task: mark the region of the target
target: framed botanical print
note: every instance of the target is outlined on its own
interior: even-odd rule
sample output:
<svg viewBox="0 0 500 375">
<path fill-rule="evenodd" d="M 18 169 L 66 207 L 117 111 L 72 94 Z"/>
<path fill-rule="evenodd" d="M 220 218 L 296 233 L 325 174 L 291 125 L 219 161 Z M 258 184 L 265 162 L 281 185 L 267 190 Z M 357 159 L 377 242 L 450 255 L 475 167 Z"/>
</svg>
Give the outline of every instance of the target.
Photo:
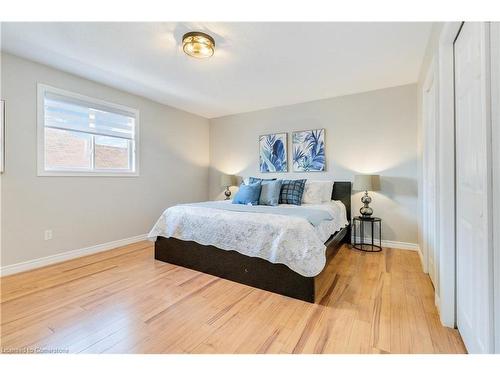
<svg viewBox="0 0 500 375">
<path fill-rule="evenodd" d="M 292 140 L 293 156 L 292 154 L 293 168 L 293 172 L 301 172 L 326 171 L 325 144 L 325 129 L 314 129 L 312 130 L 297 131 L 292 133 Z"/>
<path fill-rule="evenodd" d="M 287 140 L 287 133 L 275 133 L 273 134 L 263 135 L 259 136 L 259 156 L 260 172 L 264 173 L 267 172 L 288 172 Z"/>
</svg>

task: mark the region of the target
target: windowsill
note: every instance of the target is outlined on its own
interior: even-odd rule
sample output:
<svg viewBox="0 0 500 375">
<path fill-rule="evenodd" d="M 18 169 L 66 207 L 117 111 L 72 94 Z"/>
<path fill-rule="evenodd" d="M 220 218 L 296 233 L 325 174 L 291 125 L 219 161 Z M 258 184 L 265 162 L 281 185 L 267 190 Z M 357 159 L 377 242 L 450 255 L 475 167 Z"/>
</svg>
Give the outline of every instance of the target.
<svg viewBox="0 0 500 375">
<path fill-rule="evenodd" d="M 89 172 L 67 171 L 62 172 L 52 171 L 38 171 L 37 177 L 139 177 L 139 172 Z"/>
</svg>

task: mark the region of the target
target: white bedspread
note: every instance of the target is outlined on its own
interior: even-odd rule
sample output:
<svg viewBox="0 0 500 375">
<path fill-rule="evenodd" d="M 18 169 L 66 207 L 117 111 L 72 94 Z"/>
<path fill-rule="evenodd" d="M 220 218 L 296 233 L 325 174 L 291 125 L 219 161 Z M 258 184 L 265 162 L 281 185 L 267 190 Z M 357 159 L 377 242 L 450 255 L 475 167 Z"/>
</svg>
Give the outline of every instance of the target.
<svg viewBox="0 0 500 375">
<path fill-rule="evenodd" d="M 228 211 L 220 209 L 182 205 L 171 207 L 165 210 L 147 237 L 154 241 L 157 236 L 170 237 L 188 241 L 194 241 L 203 245 L 211 245 L 226 250 L 235 250 L 244 255 L 263 258 L 273 263 L 282 263 L 301 275 L 309 277 L 315 276 L 321 272 L 326 262 L 324 242 L 334 233 L 348 224 L 346 216 L 346 207 L 339 201 L 333 201 L 321 204 L 304 204 L 303 207 L 325 210 L 329 211 L 335 219 L 321 222 L 316 228 L 303 218 L 283 215 Z M 280 205 L 286 207 L 297 207 L 292 205 Z"/>
</svg>

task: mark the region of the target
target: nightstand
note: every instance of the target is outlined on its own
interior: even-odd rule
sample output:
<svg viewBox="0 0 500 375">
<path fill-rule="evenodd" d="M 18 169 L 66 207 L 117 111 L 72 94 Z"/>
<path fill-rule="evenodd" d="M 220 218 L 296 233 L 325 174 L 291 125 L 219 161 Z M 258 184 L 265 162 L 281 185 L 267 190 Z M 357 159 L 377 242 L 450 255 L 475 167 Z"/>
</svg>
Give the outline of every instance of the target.
<svg viewBox="0 0 500 375">
<path fill-rule="evenodd" d="M 379 252 L 382 250 L 381 239 L 381 218 L 375 217 L 371 217 L 357 216 L 352 219 L 353 241 L 352 245 L 355 249 L 367 252 Z M 375 244 L 375 225 L 378 224 L 378 245 Z M 368 233 L 365 232 L 365 226 L 371 227 L 371 231 Z M 365 233 L 367 235 L 371 235 L 371 243 L 370 239 L 365 237 Z"/>
</svg>

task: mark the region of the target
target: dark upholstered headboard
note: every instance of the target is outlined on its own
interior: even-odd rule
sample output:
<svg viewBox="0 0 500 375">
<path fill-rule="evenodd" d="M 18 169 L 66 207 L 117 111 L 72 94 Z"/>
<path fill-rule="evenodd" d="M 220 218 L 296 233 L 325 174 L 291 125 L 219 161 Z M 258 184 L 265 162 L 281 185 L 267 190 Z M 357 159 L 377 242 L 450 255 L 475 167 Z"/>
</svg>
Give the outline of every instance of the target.
<svg viewBox="0 0 500 375">
<path fill-rule="evenodd" d="M 333 187 L 332 196 L 332 200 L 340 200 L 346 207 L 347 215 L 347 219 L 350 224 L 351 216 L 351 198 L 352 184 L 350 181 L 346 182 L 342 181 L 335 181 Z"/>
</svg>

